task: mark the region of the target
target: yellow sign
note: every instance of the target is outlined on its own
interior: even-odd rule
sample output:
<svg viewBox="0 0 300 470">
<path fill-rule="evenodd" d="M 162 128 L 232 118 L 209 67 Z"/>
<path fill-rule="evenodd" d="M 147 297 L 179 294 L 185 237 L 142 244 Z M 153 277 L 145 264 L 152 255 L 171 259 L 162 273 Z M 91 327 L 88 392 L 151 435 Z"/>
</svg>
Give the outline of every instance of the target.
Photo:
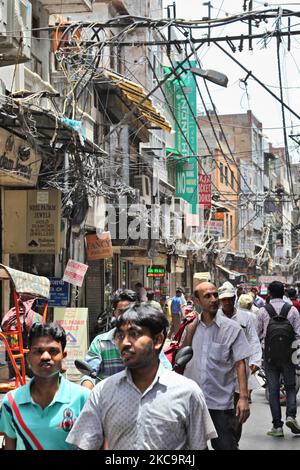
<svg viewBox="0 0 300 470">
<path fill-rule="evenodd" d="M 28 141 L 22 139 L 2 128 L 0 130 L 0 186 L 27 186 L 32 187 L 36 186 L 41 164 L 41 156 L 29 145 Z"/>
<path fill-rule="evenodd" d="M 6 190 L 4 194 L 4 253 L 43 253 L 47 254 L 58 253 L 60 249 L 61 206 L 61 193 L 57 190 Z"/>
<path fill-rule="evenodd" d="M 27 241 L 28 253 L 56 253 L 56 248 L 57 240 L 60 233 L 60 217 L 58 218 L 58 213 L 60 216 L 60 192 L 51 190 L 52 191 L 28 191 L 27 208 Z"/>
<path fill-rule="evenodd" d="M 79 379 L 81 375 L 80 373 L 74 364 L 75 359 L 83 360 L 86 354 L 88 346 L 88 308 L 59 308 L 54 308 L 54 321 L 58 322 L 66 331 L 67 339 L 67 343 L 66 348 L 67 356 L 64 361 L 64 365 L 67 370 L 67 377 L 73 380 Z"/>
</svg>

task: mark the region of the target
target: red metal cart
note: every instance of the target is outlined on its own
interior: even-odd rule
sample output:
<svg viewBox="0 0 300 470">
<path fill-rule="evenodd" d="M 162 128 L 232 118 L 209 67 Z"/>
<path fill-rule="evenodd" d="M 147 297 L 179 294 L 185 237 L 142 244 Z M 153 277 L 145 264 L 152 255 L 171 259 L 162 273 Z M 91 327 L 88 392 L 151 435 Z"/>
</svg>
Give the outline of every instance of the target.
<svg viewBox="0 0 300 470">
<path fill-rule="evenodd" d="M 17 329 L 10 331 L 0 331 L 0 341 L 3 341 L 5 348 L 14 370 L 15 376 L 14 380 L 10 381 L 0 382 L 0 393 L 4 393 L 10 390 L 17 388 L 26 383 L 25 355 L 29 351 L 23 347 L 22 326 L 20 318 L 20 313 L 19 302 L 22 295 L 26 295 L 26 297 L 31 297 L 37 299 L 41 299 L 45 301 L 43 311 L 43 321 L 46 321 L 48 301 L 50 294 L 50 281 L 45 277 L 35 275 L 16 270 L 0 264 L 0 280 L 5 280 L 11 282 L 16 318 Z M 20 368 L 17 363 L 18 359 L 20 363 Z M 11 341 L 12 337 L 14 341 Z"/>
</svg>

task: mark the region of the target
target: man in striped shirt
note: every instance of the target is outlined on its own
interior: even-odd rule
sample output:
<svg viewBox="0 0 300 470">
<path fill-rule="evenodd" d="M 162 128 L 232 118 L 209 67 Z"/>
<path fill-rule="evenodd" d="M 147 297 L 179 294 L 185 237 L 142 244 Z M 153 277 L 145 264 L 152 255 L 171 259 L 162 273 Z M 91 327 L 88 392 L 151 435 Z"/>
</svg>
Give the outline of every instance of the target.
<svg viewBox="0 0 300 470">
<path fill-rule="evenodd" d="M 124 366 L 114 340 L 115 327 L 112 329 L 95 337 L 91 344 L 84 360 L 90 365 L 97 374 L 98 379 L 96 382 L 124 370 Z M 115 294 L 112 300 L 112 306 L 114 310 L 114 317 L 118 318 L 133 302 L 137 301 L 137 294 L 131 290 L 118 290 Z M 95 385 L 95 379 L 88 376 L 83 376 L 80 384 L 92 390 Z"/>
</svg>

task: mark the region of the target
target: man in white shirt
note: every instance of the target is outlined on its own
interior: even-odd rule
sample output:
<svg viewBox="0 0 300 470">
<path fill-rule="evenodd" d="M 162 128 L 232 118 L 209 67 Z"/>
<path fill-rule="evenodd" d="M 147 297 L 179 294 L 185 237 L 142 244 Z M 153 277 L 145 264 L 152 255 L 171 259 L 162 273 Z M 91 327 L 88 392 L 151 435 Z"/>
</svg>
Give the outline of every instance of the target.
<svg viewBox="0 0 300 470">
<path fill-rule="evenodd" d="M 115 339 L 126 369 L 104 380 L 95 386 L 88 401 L 68 438 L 68 442 L 84 450 L 100 450 L 105 438 L 111 450 L 203 450 L 207 448 L 207 441 L 217 437 L 202 391 L 196 383 L 174 372 L 161 367 L 159 361 L 159 354 L 163 346 L 166 336 L 168 321 L 163 313 L 150 305 L 132 305 L 117 319 Z"/>
<path fill-rule="evenodd" d="M 235 288 L 230 282 L 226 282 L 219 289 L 219 298 L 221 306 L 220 307 L 219 312 L 225 315 L 229 318 L 238 322 L 243 329 L 251 349 L 251 354 L 249 358 L 249 366 L 251 370 L 251 374 L 253 374 L 261 367 L 262 353 L 261 345 L 256 330 L 254 320 L 251 313 L 251 296 L 247 294 L 241 295 L 239 299 L 238 308 L 235 308 Z M 249 305 L 250 309 L 245 308 L 245 303 L 249 298 Z"/>
<path fill-rule="evenodd" d="M 251 349 L 251 353 L 249 357 L 246 361 L 246 367 L 248 383 L 248 398 L 250 401 L 250 392 L 254 387 L 257 388 L 258 382 L 255 386 L 255 379 L 251 376 L 261 367 L 262 355 L 262 351 L 260 342 L 256 331 L 254 322 L 249 311 L 241 308 L 235 309 L 235 296 L 236 292 L 234 287 L 230 282 L 226 282 L 218 289 L 219 295 L 220 305 L 219 313 L 224 315 L 228 318 L 237 322 L 242 327 Z M 236 420 L 236 433 L 237 443 L 240 440 L 242 432 L 242 424 Z M 239 398 L 239 389 L 237 385 L 235 393 L 235 403 L 237 403 Z M 243 302 L 243 297 L 248 296 L 244 294 L 240 296 L 239 301 Z"/>
<path fill-rule="evenodd" d="M 186 327 L 186 336 L 182 344 L 191 344 L 194 351 L 194 355 L 190 362 L 186 365 L 184 375 L 196 381 L 203 391 L 208 408 L 218 434 L 218 438 L 211 441 L 214 450 L 238 450 L 238 445 L 234 431 L 236 414 L 241 424 L 247 420 L 250 414 L 248 402 L 248 395 L 246 369 L 244 360 L 251 354 L 251 349 L 243 331 L 239 324 L 218 313 L 219 304 L 217 287 L 213 284 L 208 282 L 203 282 L 196 287 L 194 294 L 194 301 L 197 307 L 201 307 L 202 312 L 195 320 L 198 324 L 192 323 Z M 236 386 L 236 376 L 238 381 L 240 393 L 238 402 L 234 411 L 234 393 Z"/>
</svg>

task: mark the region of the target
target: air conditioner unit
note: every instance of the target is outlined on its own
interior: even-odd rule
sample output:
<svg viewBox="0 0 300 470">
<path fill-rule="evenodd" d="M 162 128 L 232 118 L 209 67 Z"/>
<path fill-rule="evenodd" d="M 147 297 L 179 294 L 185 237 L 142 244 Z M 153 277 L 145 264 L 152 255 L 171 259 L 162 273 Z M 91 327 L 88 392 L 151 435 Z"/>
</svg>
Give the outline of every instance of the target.
<svg viewBox="0 0 300 470">
<path fill-rule="evenodd" d="M 171 214 L 170 225 L 169 233 L 169 237 L 172 241 L 173 243 L 177 236 L 177 231 L 176 222 L 173 214 Z"/>
<path fill-rule="evenodd" d="M 31 59 L 32 11 L 32 6 L 30 0 L 10 0 L 5 2 L 1 2 L 0 9 L 0 43 L 1 55 L 0 66 L 5 66 L 28 61 Z"/>
<path fill-rule="evenodd" d="M 178 211 L 182 213 L 182 215 L 184 215 L 188 209 L 188 205 L 189 205 L 184 199 L 177 197 L 175 197 L 174 200 L 174 210 L 178 212 Z"/>
<path fill-rule="evenodd" d="M 183 234 L 182 233 L 182 218 L 178 212 L 174 211 L 176 212 L 171 211 L 170 214 L 170 219 L 169 224 L 170 230 L 169 228 L 170 238 L 173 239 L 181 239 Z"/>
<path fill-rule="evenodd" d="M 151 207 L 150 221 L 151 233 L 151 239 L 159 241 L 160 237 L 161 219 L 161 206 L 158 204 L 153 204 Z"/>
<path fill-rule="evenodd" d="M 145 202 L 144 203 L 147 205 L 151 205 L 152 201 L 151 194 L 151 182 L 149 177 L 145 175 L 137 175 L 139 176 L 134 176 L 134 186 L 135 188 L 140 190 L 140 194 L 141 196 L 140 200 Z"/>
<path fill-rule="evenodd" d="M 185 207 L 185 200 L 180 197 L 174 197 L 174 211 L 179 212 L 180 212 L 184 213 Z"/>
</svg>

